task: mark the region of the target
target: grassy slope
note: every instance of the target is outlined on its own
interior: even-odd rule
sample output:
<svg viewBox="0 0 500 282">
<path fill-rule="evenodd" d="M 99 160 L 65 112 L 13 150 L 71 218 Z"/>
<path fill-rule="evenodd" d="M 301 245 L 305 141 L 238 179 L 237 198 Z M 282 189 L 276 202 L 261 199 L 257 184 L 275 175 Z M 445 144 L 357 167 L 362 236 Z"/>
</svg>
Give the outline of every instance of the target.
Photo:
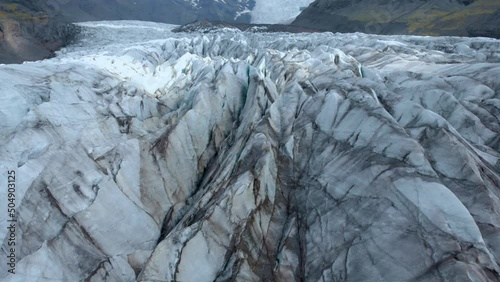
<svg viewBox="0 0 500 282">
<path fill-rule="evenodd" d="M 32 0 L 0 0 L 0 63 L 17 63 L 25 61 L 43 59 L 52 56 L 54 51 L 69 42 L 77 32 L 77 28 L 71 28 L 53 11 L 46 7 L 44 1 Z"/>
<path fill-rule="evenodd" d="M 330 18 L 332 22 L 322 20 L 322 28 L 334 31 L 342 26 L 334 18 L 345 17 L 346 22 L 343 27 L 351 25 L 354 31 L 363 31 L 363 27 L 378 26 L 381 33 L 401 33 L 423 35 L 456 35 L 467 36 L 471 27 L 482 29 L 481 22 L 499 13 L 500 7 L 500 0 L 477 0 L 467 6 L 454 1 L 445 0 L 411 1 L 377 1 L 368 0 L 355 2 L 349 2 L 345 5 L 327 6 L 324 13 L 325 7 L 319 6 L 339 2 L 331 0 L 325 0 L 319 2 L 315 12 L 309 14 L 309 27 L 314 27 L 315 21 L 315 15 Z M 302 23 L 308 23 L 308 19 L 302 19 Z M 395 26 L 394 31 L 389 30 L 390 26 Z M 403 26 L 407 30 L 400 30 Z"/>
<path fill-rule="evenodd" d="M 408 32 L 412 34 L 431 35 L 449 34 L 449 32 L 454 32 L 458 34 L 463 34 L 467 24 L 482 17 L 493 15 L 500 7 L 500 0 L 478 0 L 467 6 L 459 6 L 442 8 L 438 6 L 427 3 L 420 6 L 415 6 L 415 10 L 409 13 L 398 13 L 397 6 L 393 9 L 387 8 L 382 9 L 378 6 L 372 5 L 363 5 L 352 11 L 345 11 L 343 14 L 348 16 L 350 19 L 365 22 L 384 24 L 391 22 L 396 22 L 408 25 Z"/>
<path fill-rule="evenodd" d="M 0 21 L 11 20 L 21 20 L 19 21 L 28 20 L 41 20 L 48 19 L 48 15 L 40 11 L 31 10 L 23 5 L 21 5 L 18 3 L 2 0 L 0 3 Z"/>
</svg>

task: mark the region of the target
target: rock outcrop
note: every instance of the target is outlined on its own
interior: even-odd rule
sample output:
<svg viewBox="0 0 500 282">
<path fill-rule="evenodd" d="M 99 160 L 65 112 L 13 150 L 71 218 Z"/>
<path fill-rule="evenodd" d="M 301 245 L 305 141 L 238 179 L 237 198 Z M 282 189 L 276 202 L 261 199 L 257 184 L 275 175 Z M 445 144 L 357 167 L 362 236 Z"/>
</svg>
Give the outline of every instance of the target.
<svg viewBox="0 0 500 282">
<path fill-rule="evenodd" d="M 15 275 L 7 274 L 7 229 L 1 225 L 0 278 L 4 281 L 425 281 L 500 281 L 500 81 L 500 42 L 492 39 L 401 37 L 322 33 L 309 34 L 217 32 L 205 34 L 171 33 L 169 25 L 126 23 L 86 23 L 82 40 L 64 50 L 56 58 L 40 62 L 0 67 L 0 148 L 0 171 L 17 171 L 17 262 Z M 0 223 L 6 224 L 6 212 L 1 212 Z M 6 199 L 6 189 L 0 189 L 0 199 Z M 6 201 L 1 200 L 0 210 L 6 211 Z"/>
<path fill-rule="evenodd" d="M 415 0 L 411 1 L 399 0 L 316 0 L 296 18 L 292 24 L 300 26 L 338 32 L 358 32 L 380 34 L 450 35 L 457 36 L 482 36 L 500 38 L 500 2 L 495 0 L 453 0 L 449 1 L 433 0 Z"/>
<path fill-rule="evenodd" d="M 78 27 L 70 24 L 56 15 L 44 10 L 44 6 L 33 2 L 27 2 L 31 5 L 24 5 L 16 3 L 0 3 L 0 63 L 20 63 L 26 61 L 36 60 L 48 58 L 54 55 L 54 51 L 66 45 L 75 38 L 79 31 Z"/>
</svg>

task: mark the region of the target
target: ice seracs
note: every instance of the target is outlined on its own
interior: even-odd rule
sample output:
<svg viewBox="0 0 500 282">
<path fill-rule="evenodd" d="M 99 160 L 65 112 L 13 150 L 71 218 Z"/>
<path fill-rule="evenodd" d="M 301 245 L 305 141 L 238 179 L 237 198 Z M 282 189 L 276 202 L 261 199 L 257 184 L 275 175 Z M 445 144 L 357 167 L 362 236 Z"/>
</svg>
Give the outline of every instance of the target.
<svg viewBox="0 0 500 282">
<path fill-rule="evenodd" d="M 403 37 L 324 33 L 308 34 L 256 33 L 223 30 L 206 34 L 169 32 L 173 26 L 136 22 L 84 23 L 84 38 L 59 53 L 54 59 L 20 65 L 0 66 L 0 76 L 7 78 L 0 85 L 1 147 L 0 170 L 15 169 L 19 175 L 18 192 L 19 249 L 16 275 L 6 275 L 5 239 L 0 256 L 0 278 L 5 281 L 303 281 L 499 281 L 500 244 L 499 81 L 500 66 L 499 41 L 490 39 Z M 0 213 L 1 226 L 6 225 L 6 213 Z M 5 238 L 7 228 L 0 228 L 0 237 Z M 0 201 L 0 210 L 5 210 L 6 201 Z"/>
</svg>

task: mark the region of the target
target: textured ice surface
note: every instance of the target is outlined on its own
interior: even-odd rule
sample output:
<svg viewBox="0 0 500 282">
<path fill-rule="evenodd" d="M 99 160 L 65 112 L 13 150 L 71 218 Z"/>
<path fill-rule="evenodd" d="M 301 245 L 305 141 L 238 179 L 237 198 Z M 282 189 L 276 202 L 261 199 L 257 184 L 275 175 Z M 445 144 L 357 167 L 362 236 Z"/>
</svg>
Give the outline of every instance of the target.
<svg viewBox="0 0 500 282">
<path fill-rule="evenodd" d="M 500 269 L 500 124 L 500 41 L 482 38 L 422 37 L 319 33 L 314 34 L 254 33 L 224 31 L 201 34 L 172 33 L 169 25 L 135 22 L 85 23 L 84 37 L 53 59 L 19 65 L 0 65 L 0 171 L 17 170 L 18 239 L 16 275 L 6 275 L 6 239 L 0 251 L 0 279 L 5 281 L 319 281 L 498 281 Z M 6 236 L 6 212 L 0 213 L 0 238 Z M 0 199 L 6 198 L 6 189 L 0 189 Z M 7 202 L 2 199 L 0 209 L 5 211 Z"/>
</svg>

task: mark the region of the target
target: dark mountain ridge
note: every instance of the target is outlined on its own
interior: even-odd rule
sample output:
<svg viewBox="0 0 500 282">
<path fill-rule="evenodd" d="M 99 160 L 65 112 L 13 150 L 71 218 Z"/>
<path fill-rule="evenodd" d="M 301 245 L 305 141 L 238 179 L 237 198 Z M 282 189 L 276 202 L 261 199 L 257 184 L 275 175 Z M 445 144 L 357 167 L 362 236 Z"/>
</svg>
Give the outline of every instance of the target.
<svg viewBox="0 0 500 282">
<path fill-rule="evenodd" d="M 250 22 L 250 16 L 247 12 L 237 16 L 236 12 L 253 8 L 255 0 L 230 0 L 224 1 L 202 0 L 184 1 L 186 0 L 144 0 L 140 1 L 134 0 L 109 0 L 105 1 L 97 0 L 71 0 L 57 5 L 57 9 L 67 18 L 74 22 L 100 20 L 139 20 L 159 22 L 174 24 L 184 24 L 199 20 L 209 20 L 246 23 Z"/>
</svg>

